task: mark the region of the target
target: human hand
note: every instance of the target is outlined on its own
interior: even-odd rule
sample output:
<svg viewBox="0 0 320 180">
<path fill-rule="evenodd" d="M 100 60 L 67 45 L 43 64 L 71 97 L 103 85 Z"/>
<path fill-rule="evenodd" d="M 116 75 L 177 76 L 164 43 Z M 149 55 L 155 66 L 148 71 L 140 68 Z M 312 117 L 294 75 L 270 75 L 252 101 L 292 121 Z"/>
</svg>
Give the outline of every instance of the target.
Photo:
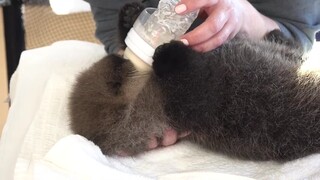
<svg viewBox="0 0 320 180">
<path fill-rule="evenodd" d="M 279 28 L 277 24 L 272 20 L 262 15 L 246 0 L 182 0 L 175 8 L 176 13 L 183 14 L 200 9 L 200 16 L 204 15 L 206 19 L 204 22 L 193 30 L 181 37 L 181 41 L 198 51 L 205 52 L 214 49 L 218 47 L 227 41 L 233 38 L 238 34 L 241 33 L 252 39 L 260 39 L 269 31 Z"/>
</svg>

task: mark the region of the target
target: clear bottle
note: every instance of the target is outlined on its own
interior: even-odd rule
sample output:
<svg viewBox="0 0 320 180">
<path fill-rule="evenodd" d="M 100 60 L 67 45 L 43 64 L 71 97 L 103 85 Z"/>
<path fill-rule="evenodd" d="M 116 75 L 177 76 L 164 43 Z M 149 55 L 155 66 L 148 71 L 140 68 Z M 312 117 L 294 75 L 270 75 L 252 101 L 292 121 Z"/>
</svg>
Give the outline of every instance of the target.
<svg viewBox="0 0 320 180">
<path fill-rule="evenodd" d="M 129 59 L 135 64 L 138 69 L 149 69 L 153 62 L 152 57 L 156 48 L 160 45 L 164 43 L 170 42 L 170 40 L 179 39 L 190 27 L 193 22 L 196 18 L 199 12 L 193 12 L 182 15 L 176 14 L 174 10 L 175 6 L 179 3 L 179 0 L 160 0 L 159 3 L 158 8 L 146 8 L 139 16 L 135 22 L 133 26 L 129 32 L 125 40 L 127 47 L 124 56 Z"/>
</svg>

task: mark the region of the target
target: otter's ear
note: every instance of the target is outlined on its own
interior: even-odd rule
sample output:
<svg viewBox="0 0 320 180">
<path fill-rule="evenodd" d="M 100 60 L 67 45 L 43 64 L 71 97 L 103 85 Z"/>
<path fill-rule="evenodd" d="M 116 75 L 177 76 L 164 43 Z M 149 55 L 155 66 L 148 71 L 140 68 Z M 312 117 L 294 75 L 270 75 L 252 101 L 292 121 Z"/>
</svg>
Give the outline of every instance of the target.
<svg viewBox="0 0 320 180">
<path fill-rule="evenodd" d="M 284 36 L 284 34 L 279 30 L 274 30 L 265 35 L 264 39 L 268 41 L 283 45 L 284 45 L 294 48 L 300 48 L 300 47 L 299 43 L 295 41 Z"/>
<path fill-rule="evenodd" d="M 122 49 L 124 49 L 126 46 L 124 41 L 127 35 L 127 34 L 133 25 L 135 21 L 140 14 L 145 8 L 142 4 L 137 2 L 133 2 L 125 5 L 121 8 L 119 14 L 118 29 L 119 41 Z"/>
</svg>

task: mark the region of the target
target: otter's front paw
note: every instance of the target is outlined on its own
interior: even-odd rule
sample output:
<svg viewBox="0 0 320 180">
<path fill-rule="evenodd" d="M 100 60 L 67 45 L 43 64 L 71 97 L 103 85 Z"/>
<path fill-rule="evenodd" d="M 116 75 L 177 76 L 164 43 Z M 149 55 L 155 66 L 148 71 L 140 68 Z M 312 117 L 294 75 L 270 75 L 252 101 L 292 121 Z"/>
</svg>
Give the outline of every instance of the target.
<svg viewBox="0 0 320 180">
<path fill-rule="evenodd" d="M 194 52 L 191 48 L 183 44 L 182 42 L 178 41 L 170 41 L 172 42 L 168 43 L 162 45 L 157 48 L 153 57 L 154 61 L 152 66 L 153 66 L 154 71 L 157 76 L 162 77 L 168 74 L 169 74 L 181 71 L 187 69 L 190 63 L 190 60 L 192 60 Z"/>
<path fill-rule="evenodd" d="M 120 42 L 124 44 L 124 41 L 129 31 L 133 26 L 133 25 L 137 18 L 144 9 L 145 8 L 142 4 L 137 2 L 133 2 L 125 5 L 121 8 L 119 15 L 119 23 L 118 21 L 119 34 Z"/>
</svg>

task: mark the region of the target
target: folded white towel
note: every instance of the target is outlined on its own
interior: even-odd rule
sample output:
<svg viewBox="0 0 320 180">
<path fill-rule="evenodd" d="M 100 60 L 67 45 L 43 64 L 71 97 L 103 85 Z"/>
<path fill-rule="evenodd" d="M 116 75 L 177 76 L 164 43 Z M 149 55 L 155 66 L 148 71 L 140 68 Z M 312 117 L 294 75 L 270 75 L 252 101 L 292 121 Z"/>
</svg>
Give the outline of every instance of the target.
<svg viewBox="0 0 320 180">
<path fill-rule="evenodd" d="M 35 164 L 34 172 L 36 179 L 47 179 L 48 175 L 47 173 L 60 174 L 71 179 L 98 179 L 100 180 L 115 179 L 146 180 L 151 178 L 145 177 L 134 172 L 119 161 L 115 158 L 108 158 L 104 156 L 98 147 L 91 142 L 87 140 L 83 137 L 78 135 L 70 135 L 60 140 L 46 155 L 43 160 Z"/>
<path fill-rule="evenodd" d="M 140 179 L 157 178 L 166 180 L 171 179 L 180 179 L 208 177 L 212 179 L 236 179 L 241 177 L 233 178 L 233 175 L 261 179 L 320 179 L 320 154 L 316 154 L 300 159 L 282 164 L 273 162 L 262 162 L 242 161 L 204 150 L 199 147 L 187 142 L 182 142 L 172 146 L 151 151 L 133 158 L 122 158 L 104 157 L 96 146 L 82 137 L 72 134 L 68 127 L 67 98 L 72 85 L 77 74 L 105 55 L 103 47 L 95 44 L 77 41 L 65 41 L 56 43 L 51 46 L 27 51 L 23 53 L 18 69 L 11 82 L 11 93 L 12 103 L 6 125 L 0 141 L 0 179 L 23 179 L 33 178 L 38 179 L 110 179 L 111 175 L 116 179 Z"/>
<path fill-rule="evenodd" d="M 78 73 L 106 55 L 103 46 L 91 43 L 80 41 L 61 41 L 48 46 L 30 50 L 24 51 L 21 56 L 19 65 L 10 82 L 10 97 L 12 102 L 4 129 L 3 130 L 0 142 L 0 179 L 13 179 L 15 169 L 16 171 L 15 175 L 23 179 L 28 171 L 29 167 L 33 160 L 41 159 L 56 142 L 62 137 L 70 133 L 67 126 L 68 123 L 66 119 L 67 97 L 74 78 Z M 16 164 L 17 161 L 21 163 Z"/>
<path fill-rule="evenodd" d="M 78 135 L 70 135 L 63 138 L 56 143 L 40 162 L 35 165 L 34 174 L 45 179 L 50 171 L 56 174 L 60 173 L 73 179 L 97 179 L 162 179 L 166 180 L 175 179 L 197 179 L 204 177 L 211 179 L 249 179 L 253 178 L 260 179 L 289 179 L 320 178 L 320 154 L 313 155 L 297 160 L 285 163 L 244 161 L 230 158 L 225 156 L 206 151 L 188 142 L 184 142 L 168 147 L 148 152 L 139 156 L 126 158 L 120 157 L 105 157 L 97 146 L 83 137 Z"/>
</svg>

